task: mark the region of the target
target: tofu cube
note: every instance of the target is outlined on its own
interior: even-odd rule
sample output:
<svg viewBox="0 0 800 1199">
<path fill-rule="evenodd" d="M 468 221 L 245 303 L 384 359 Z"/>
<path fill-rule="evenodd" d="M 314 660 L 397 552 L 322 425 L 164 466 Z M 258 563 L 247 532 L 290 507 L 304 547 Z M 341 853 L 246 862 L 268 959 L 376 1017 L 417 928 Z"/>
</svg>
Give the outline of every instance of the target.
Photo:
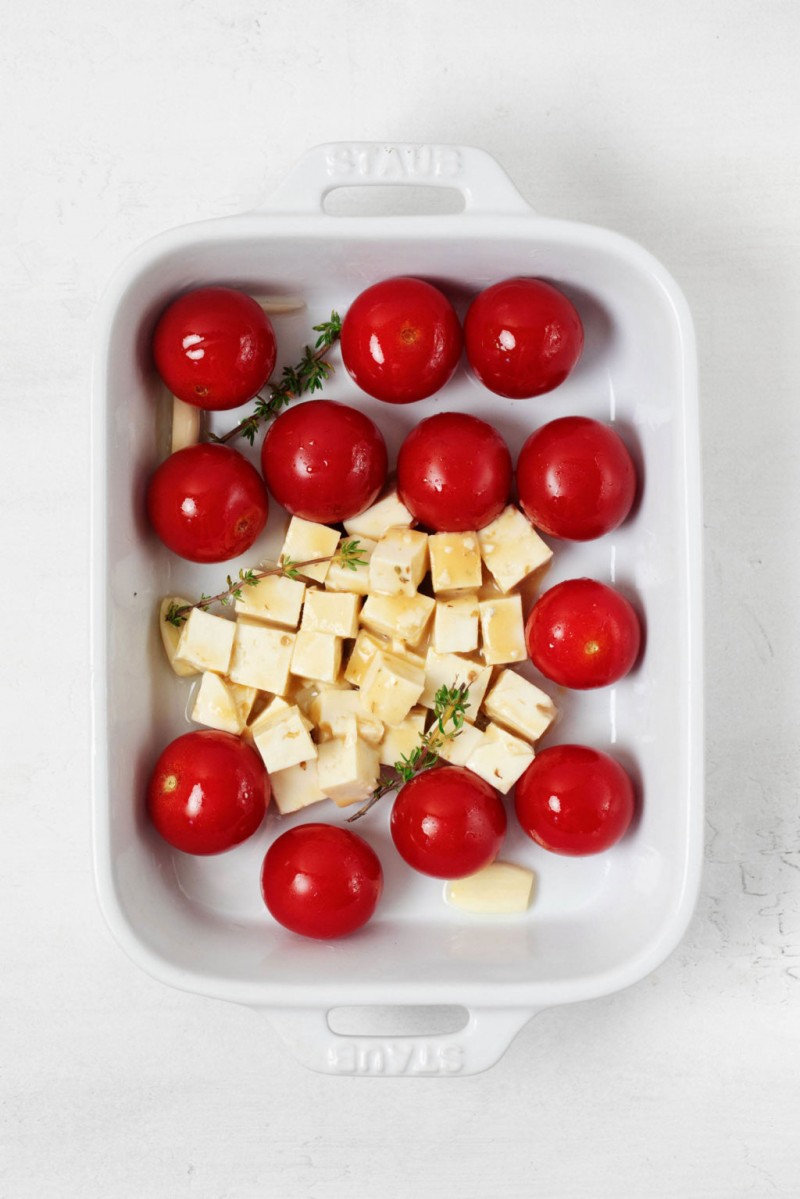
<svg viewBox="0 0 800 1199">
<path fill-rule="evenodd" d="M 233 682 L 283 696 L 288 688 L 289 670 L 296 634 L 257 622 L 241 619 L 235 623 L 235 636 L 228 674 Z"/>
<path fill-rule="evenodd" d="M 447 902 L 460 909 L 474 914 L 514 914 L 526 911 L 530 905 L 535 881 L 533 872 L 524 867 L 510 863 L 496 861 L 471 875 L 449 881 L 444 889 Z"/>
<path fill-rule="evenodd" d="M 317 758 L 318 784 L 323 793 L 341 807 L 367 800 L 377 785 L 380 769 L 378 749 L 358 737 L 356 720 L 352 717 L 345 737 L 332 739 L 319 745 Z"/>
<path fill-rule="evenodd" d="M 306 587 L 304 583 L 290 578 L 274 575 L 260 579 L 255 584 L 242 586 L 242 598 L 235 601 L 235 610 L 237 614 L 295 630 L 298 625 Z"/>
<path fill-rule="evenodd" d="M 491 668 L 453 654 L 439 654 L 433 650 L 429 650 L 426 658 L 424 690 L 419 700 L 420 704 L 431 709 L 435 708 L 435 697 L 440 688 L 445 687 L 449 688 L 463 684 L 469 688 L 468 704 L 464 719 L 473 724 L 477 716 L 482 700 L 491 679 Z"/>
<path fill-rule="evenodd" d="M 434 617 L 433 638 L 433 647 L 437 653 L 467 653 L 477 650 L 479 639 L 479 616 L 477 593 L 466 593 L 462 595 L 437 598 Z"/>
<path fill-rule="evenodd" d="M 173 671 L 179 676 L 186 677 L 200 673 L 196 666 L 176 660 L 177 649 L 183 626 L 173 624 L 166 619 L 167 613 L 172 605 L 176 607 L 190 606 L 192 601 L 176 596 L 168 596 L 161 601 L 158 618 L 160 634 L 167 659 Z"/>
<path fill-rule="evenodd" d="M 395 726 L 387 726 L 382 740 L 379 746 L 379 759 L 381 764 L 393 767 L 395 763 L 404 757 L 408 757 L 419 744 L 425 732 L 425 726 L 428 713 L 424 708 L 414 707 L 401 723 Z"/>
<path fill-rule="evenodd" d="M 317 748 L 313 742 L 306 722 L 297 706 L 291 706 L 287 710 L 278 712 L 268 721 L 261 719 L 252 731 L 254 743 L 269 773 L 277 772 L 317 757 Z"/>
<path fill-rule="evenodd" d="M 214 615 L 194 607 L 182 626 L 174 658 L 176 665 L 193 667 L 199 671 L 211 671 L 223 675 L 228 673 L 234 642 L 236 624 L 232 621 Z"/>
<path fill-rule="evenodd" d="M 409 529 L 389 529 L 379 540 L 370 558 L 369 571 L 369 591 L 376 594 L 414 596 L 428 569 L 428 536 L 424 533 Z"/>
<path fill-rule="evenodd" d="M 425 685 L 425 677 L 423 671 L 394 656 L 379 651 L 374 654 L 365 674 L 360 691 L 361 704 L 367 712 L 371 713 L 385 724 L 394 726 L 400 724 L 419 700 Z"/>
<path fill-rule="evenodd" d="M 508 505 L 495 520 L 477 533 L 480 551 L 486 565 L 501 589 L 506 592 L 535 570 L 549 562 L 553 552 L 540 537 L 523 513 L 513 505 Z"/>
<path fill-rule="evenodd" d="M 327 590 L 338 592 L 346 592 L 366 596 L 369 592 L 369 564 L 376 542 L 366 538 L 358 538 L 358 553 L 364 564 L 353 566 L 347 566 L 335 561 L 331 563 L 325 579 L 325 586 Z"/>
<path fill-rule="evenodd" d="M 202 676 L 192 709 L 191 718 L 194 722 L 213 729 L 239 734 L 244 726 L 231 691 L 222 678 L 213 672 L 205 672 Z"/>
<path fill-rule="evenodd" d="M 339 534 L 337 530 L 322 524 L 306 521 L 294 515 L 290 522 L 279 559 L 281 564 L 290 558 L 295 564 L 319 558 L 329 558 L 334 555 L 339 543 Z M 297 567 L 302 574 L 320 583 L 324 583 L 330 567 L 329 560 L 310 566 Z"/>
<path fill-rule="evenodd" d="M 482 742 L 472 752 L 465 763 L 466 767 L 488 782 L 503 794 L 507 794 L 534 758 L 534 752 L 528 743 L 503 729 L 495 723 L 490 723 L 484 732 Z"/>
<path fill-rule="evenodd" d="M 344 521 L 344 528 L 350 537 L 366 538 L 376 542 L 389 528 L 410 528 L 414 522 L 412 515 L 399 499 L 395 488 L 392 488 L 378 501 L 359 515 Z"/>
<path fill-rule="evenodd" d="M 361 624 L 372 631 L 388 637 L 397 637 L 413 647 L 421 641 L 426 631 L 435 607 L 435 600 L 419 593 L 413 596 L 387 596 L 369 595 L 360 613 Z"/>
<path fill-rule="evenodd" d="M 532 683 L 512 670 L 505 669 L 500 671 L 496 681 L 484 700 L 483 709 L 490 719 L 531 742 L 537 741 L 545 732 L 556 716 L 556 708 L 551 698 Z"/>
<path fill-rule="evenodd" d="M 337 681 L 341 667 L 342 651 L 342 639 L 330 634 L 301 628 L 297 634 L 291 661 L 291 671 L 295 676 L 332 683 Z"/>
<path fill-rule="evenodd" d="M 351 720 L 355 716 L 358 735 L 370 744 L 379 745 L 384 737 L 383 722 L 364 709 L 359 691 L 353 690 L 327 689 L 319 694 L 311 703 L 309 710 L 309 716 L 317 728 L 320 741 L 346 736 Z"/>
<path fill-rule="evenodd" d="M 482 652 L 486 662 L 493 665 L 522 662 L 527 659 L 527 650 L 525 640 L 521 597 L 516 594 L 480 602 L 479 608 L 482 638 Z"/>
<path fill-rule="evenodd" d="M 462 532 L 460 533 L 441 533 L 432 535 L 429 539 L 430 565 L 434 592 L 475 589 L 481 585 L 482 575 L 481 557 L 477 532 Z"/>
<path fill-rule="evenodd" d="M 327 798 L 318 785 L 317 761 L 312 759 L 281 770 L 272 772 L 270 776 L 273 797 L 280 813 L 284 816 Z"/>
<path fill-rule="evenodd" d="M 331 592 L 309 589 L 306 595 L 302 618 L 301 629 L 326 633 L 342 638 L 355 638 L 358 633 L 358 622 L 361 600 L 356 594 Z"/>
<path fill-rule="evenodd" d="M 472 753 L 484 742 L 484 732 L 471 724 L 465 724 L 456 736 L 444 742 L 439 751 L 439 756 L 451 765 L 465 767 Z"/>
</svg>

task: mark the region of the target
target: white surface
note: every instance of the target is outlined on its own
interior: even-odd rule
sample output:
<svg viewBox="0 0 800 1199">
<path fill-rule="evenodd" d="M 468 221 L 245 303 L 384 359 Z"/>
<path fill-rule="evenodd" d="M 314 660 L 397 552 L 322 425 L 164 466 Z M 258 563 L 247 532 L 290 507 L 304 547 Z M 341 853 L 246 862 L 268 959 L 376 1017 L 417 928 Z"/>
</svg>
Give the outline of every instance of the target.
<svg viewBox="0 0 800 1199">
<path fill-rule="evenodd" d="M 25 590 L 27 622 L 15 603 L 3 648 L 4 789 L 0 836 L 0 900 L 4 916 L 0 1004 L 0 1195 L 213 1196 L 487 1195 L 504 1184 L 510 1194 L 577 1199 L 798 1195 L 800 1163 L 796 1118 L 800 1068 L 800 823 L 798 809 L 796 599 L 800 586 L 796 541 L 800 284 L 796 115 L 800 16 L 794 3 L 501 3 L 253 5 L 197 3 L 171 8 L 139 0 L 118 11 L 101 4 L 7 6 L 2 54 L 5 79 L 0 233 L 5 592 Z M 654 976 L 616 997 L 543 1013 L 490 1074 L 462 1081 L 326 1079 L 302 1071 L 263 1021 L 249 1011 L 165 989 L 127 963 L 104 928 L 92 893 L 88 841 L 87 496 L 89 319 L 105 280 L 124 253 L 167 226 L 253 207 L 308 144 L 345 136 L 482 144 L 507 165 L 522 193 L 542 212 L 614 227 L 644 244 L 676 275 L 693 308 L 700 351 L 706 511 L 708 847 L 703 895 L 685 943 Z M 62 595 L 57 605 L 41 579 L 43 562 Z"/>
</svg>

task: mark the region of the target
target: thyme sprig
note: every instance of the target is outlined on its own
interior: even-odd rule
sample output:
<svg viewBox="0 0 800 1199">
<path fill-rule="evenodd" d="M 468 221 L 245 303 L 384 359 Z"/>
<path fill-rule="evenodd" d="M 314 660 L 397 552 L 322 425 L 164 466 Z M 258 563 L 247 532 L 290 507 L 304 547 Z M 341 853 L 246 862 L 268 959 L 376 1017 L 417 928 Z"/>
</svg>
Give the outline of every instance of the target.
<svg viewBox="0 0 800 1199">
<path fill-rule="evenodd" d="M 442 686 L 436 693 L 434 699 L 434 722 L 429 730 L 421 736 L 419 744 L 408 755 L 404 755 L 393 765 L 394 775 L 382 775 L 377 786 L 366 803 L 347 819 L 348 824 L 361 818 L 385 795 L 396 790 L 417 775 L 434 767 L 439 760 L 441 749 L 459 735 L 465 723 L 465 714 L 469 704 L 469 689 L 463 684 L 451 686 Z"/>
<path fill-rule="evenodd" d="M 267 395 L 257 395 L 254 411 L 237 425 L 222 436 L 210 435 L 212 441 L 224 444 L 242 435 L 252 446 L 262 422 L 271 420 L 295 398 L 321 390 L 334 369 L 327 356 L 341 336 L 341 319 L 337 311 L 332 311 L 330 319 L 314 326 L 312 330 L 318 334 L 314 347 L 305 346 L 303 354 L 297 366 L 284 366 L 278 383 L 270 385 Z"/>
<path fill-rule="evenodd" d="M 333 555 L 297 561 L 289 557 L 282 557 L 278 563 L 266 565 L 258 569 L 239 570 L 237 577 L 227 576 L 227 588 L 212 596 L 203 594 L 197 602 L 183 605 L 170 604 L 164 616 L 165 621 L 179 628 L 186 620 L 190 612 L 196 608 L 206 611 L 216 603 L 226 607 L 232 602 L 243 598 L 244 588 L 256 585 L 261 579 L 272 576 L 280 576 L 313 584 L 317 581 L 302 573 L 305 568 L 326 562 L 337 563 L 348 569 L 355 571 L 357 567 L 367 565 L 367 559 L 363 557 L 359 540 L 343 540 Z"/>
</svg>

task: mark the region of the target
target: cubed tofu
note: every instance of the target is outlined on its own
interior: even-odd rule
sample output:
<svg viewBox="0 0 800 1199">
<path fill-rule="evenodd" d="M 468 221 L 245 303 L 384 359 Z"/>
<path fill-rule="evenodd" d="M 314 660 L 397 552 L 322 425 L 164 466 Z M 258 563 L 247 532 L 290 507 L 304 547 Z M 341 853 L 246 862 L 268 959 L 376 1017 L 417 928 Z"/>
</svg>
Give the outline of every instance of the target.
<svg viewBox="0 0 800 1199">
<path fill-rule="evenodd" d="M 281 563 L 289 559 L 296 564 L 320 558 L 331 558 L 335 553 L 339 543 L 339 532 L 334 528 L 293 516 L 290 522 L 280 556 Z M 320 583 L 324 583 L 330 566 L 330 561 L 323 561 L 310 566 L 298 566 L 300 573 Z"/>
<path fill-rule="evenodd" d="M 541 538 L 523 513 L 513 505 L 508 505 L 498 517 L 477 534 L 483 559 L 501 589 L 506 592 L 535 570 L 549 562 L 553 552 Z"/>
<path fill-rule="evenodd" d="M 463 684 L 469 688 L 468 705 L 465 714 L 465 719 L 472 724 L 478 715 L 479 709 L 491 677 L 491 668 L 453 654 L 439 654 L 433 650 L 429 650 L 426 658 L 424 690 L 419 700 L 420 704 L 431 709 L 435 707 L 435 695 L 443 687 L 451 688 Z"/>
<path fill-rule="evenodd" d="M 309 589 L 306 595 L 302 618 L 301 629 L 325 633 L 342 638 L 355 638 L 358 633 L 358 619 L 362 600 L 357 594 L 330 592 Z"/>
<path fill-rule="evenodd" d="M 410 528 L 414 522 L 412 515 L 399 499 L 395 487 L 386 492 L 382 498 L 359 515 L 344 521 L 344 528 L 350 537 L 367 538 L 376 542 L 390 528 Z"/>
<path fill-rule="evenodd" d="M 236 628 L 234 622 L 194 607 L 181 629 L 174 660 L 180 666 L 190 666 L 199 671 L 211 671 L 223 675 L 227 673 L 230 665 Z"/>
<path fill-rule="evenodd" d="M 525 912 L 530 905 L 535 881 L 535 873 L 524 867 L 506 862 L 495 861 L 473 874 L 446 883 L 445 894 L 446 901 L 461 910 L 477 914 L 513 914 Z"/>
<path fill-rule="evenodd" d="M 331 563 L 325 579 L 325 586 L 327 590 L 338 592 L 347 592 L 365 596 L 369 593 L 369 564 L 372 553 L 377 542 L 366 538 L 358 538 L 358 556 L 362 561 L 356 566 L 348 566 L 336 561 Z"/>
<path fill-rule="evenodd" d="M 340 807 L 367 801 L 377 784 L 380 770 L 378 749 L 358 736 L 355 717 L 351 719 L 346 736 L 342 738 L 335 738 L 319 744 L 317 762 L 319 788 Z"/>
<path fill-rule="evenodd" d="M 503 794 L 507 794 L 534 758 L 534 752 L 528 743 L 503 729 L 495 723 L 490 723 L 484 732 L 483 740 L 472 752 L 465 763 L 466 767 L 488 782 Z"/>
<path fill-rule="evenodd" d="M 425 676 L 423 671 L 394 656 L 379 651 L 374 654 L 365 674 L 360 690 L 361 706 L 385 724 L 394 726 L 400 724 L 419 700 L 425 685 Z"/>
<path fill-rule="evenodd" d="M 327 798 L 319 787 L 317 761 L 312 759 L 278 771 L 271 772 L 270 777 L 273 798 L 280 813 L 286 815 L 323 800 Z"/>
<path fill-rule="evenodd" d="M 291 661 L 291 671 L 294 675 L 307 679 L 318 680 L 335 684 L 339 676 L 342 656 L 342 639 L 330 634 L 301 628 L 296 635 L 296 639 Z"/>
<path fill-rule="evenodd" d="M 204 672 L 196 695 L 191 714 L 191 718 L 194 722 L 210 728 L 232 733 L 239 734 L 244 726 L 231 691 L 222 678 L 213 672 Z"/>
<path fill-rule="evenodd" d="M 165 619 L 170 607 L 190 607 L 193 602 L 178 596 L 168 596 L 163 599 L 159 607 L 159 628 L 164 649 L 169 663 L 173 671 L 179 676 L 186 677 L 200 673 L 197 667 L 187 663 L 176 662 L 175 658 L 182 629 L 182 625 L 176 625 Z"/>
<path fill-rule="evenodd" d="M 439 756 L 451 765 L 465 767 L 472 753 L 483 743 L 485 733 L 472 724 L 464 724 L 456 736 L 444 741 L 439 750 Z"/>
<path fill-rule="evenodd" d="M 286 695 L 289 679 L 289 670 L 296 634 L 258 622 L 240 619 L 235 624 L 235 636 L 228 674 L 232 681 L 277 695 Z"/>
<path fill-rule="evenodd" d="M 379 747 L 380 763 L 392 767 L 401 759 L 408 756 L 416 749 L 425 733 L 425 726 L 428 713 L 425 708 L 414 707 L 399 725 L 386 727 L 384 735 Z"/>
<path fill-rule="evenodd" d="M 269 722 L 259 721 L 252 731 L 254 743 L 269 773 L 284 770 L 317 757 L 317 748 L 311 738 L 307 724 L 297 706 L 292 706 L 288 709 L 280 712 Z"/>
<path fill-rule="evenodd" d="M 521 662 L 527 659 L 521 596 L 515 594 L 480 602 L 479 606 L 482 640 L 482 653 L 487 664 L 495 665 Z"/>
<path fill-rule="evenodd" d="M 250 585 L 242 584 L 242 598 L 235 601 L 235 610 L 237 614 L 295 630 L 298 625 L 306 587 L 301 581 L 275 575 L 265 577 Z"/>
<path fill-rule="evenodd" d="M 548 728 L 556 716 L 556 708 L 551 698 L 532 683 L 514 671 L 506 669 L 500 671 L 493 686 L 484 699 L 483 708 L 490 719 L 531 742 L 536 742 Z"/>
<path fill-rule="evenodd" d="M 481 557 L 477 532 L 441 533 L 432 535 L 429 539 L 430 564 L 433 592 L 466 590 L 478 588 L 481 584 L 482 578 Z"/>
<path fill-rule="evenodd" d="M 318 731 L 320 741 L 345 736 L 350 726 L 351 718 L 355 716 L 358 735 L 370 744 L 379 745 L 383 739 L 384 727 L 382 721 L 364 709 L 359 691 L 335 689 L 323 690 L 312 702 L 309 709 L 309 715 Z"/>
<path fill-rule="evenodd" d="M 435 607 L 435 601 L 431 598 L 419 593 L 413 596 L 387 596 L 369 595 L 360 613 L 361 624 L 372 631 L 388 637 L 398 637 L 412 647 L 417 646 L 424 636 Z"/>
<path fill-rule="evenodd" d="M 433 647 L 437 653 L 469 653 L 477 650 L 479 642 L 479 614 L 477 593 L 472 592 L 445 598 L 437 597 L 434 617 L 433 636 Z"/>
<path fill-rule="evenodd" d="M 412 529 L 389 529 L 379 540 L 370 558 L 369 571 L 369 591 L 373 594 L 414 596 L 428 569 L 428 535 Z"/>
</svg>

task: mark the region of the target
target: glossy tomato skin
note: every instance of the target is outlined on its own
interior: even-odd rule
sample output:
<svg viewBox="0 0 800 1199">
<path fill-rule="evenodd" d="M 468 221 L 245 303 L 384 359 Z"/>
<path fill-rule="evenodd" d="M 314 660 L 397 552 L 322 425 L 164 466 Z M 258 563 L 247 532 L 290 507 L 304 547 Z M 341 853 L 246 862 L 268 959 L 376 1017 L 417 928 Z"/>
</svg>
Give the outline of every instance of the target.
<svg viewBox="0 0 800 1199">
<path fill-rule="evenodd" d="M 611 427 L 584 416 L 567 416 L 550 422 L 533 432 L 523 445 L 518 461 L 516 475 L 520 506 L 533 524 L 547 534 L 569 540 L 584 541 L 599 537 L 615 529 L 625 520 L 632 506 L 636 489 L 636 470 L 624 442 Z"/>
<path fill-rule="evenodd" d="M 352 303 L 342 323 L 341 348 L 344 365 L 358 386 L 368 394 L 384 402 L 402 404 L 418 401 L 439 391 L 452 376 L 459 361 L 462 345 L 461 327 L 452 305 L 440 290 L 424 280 L 410 277 L 397 277 L 377 283 L 363 291 Z"/>
<path fill-rule="evenodd" d="M 528 836 L 546 849 L 559 854 L 581 856 L 602 852 L 620 840 L 627 830 L 634 814 L 635 798 L 632 781 L 621 765 L 609 755 L 587 746 L 564 744 L 540 751 L 517 783 L 515 795 L 515 808 L 519 823 Z"/>
<path fill-rule="evenodd" d="M 385 482 L 388 466 L 388 456 L 383 436 L 375 423 L 361 411 L 340 403 L 318 399 L 288 409 L 274 421 L 263 440 L 261 454 L 262 471 L 273 496 L 291 513 L 309 521 L 337 523 L 361 513 L 374 502 Z"/>
<path fill-rule="evenodd" d="M 583 328 L 578 312 L 564 294 L 543 280 L 531 278 L 512 278 L 488 287 L 472 301 L 464 322 L 464 336 L 467 358 L 475 375 L 493 393 L 512 399 L 529 398 L 549 392 L 564 382 L 578 361 L 583 347 Z"/>
<path fill-rule="evenodd" d="M 638 616 L 629 601 L 614 588 L 589 578 L 565 580 L 544 593 L 533 606 L 526 622 L 525 635 L 529 656 L 541 673 L 556 683 L 573 689 L 584 690 L 610 685 L 625 676 L 636 663 L 641 643 L 641 629 Z"/>
<path fill-rule="evenodd" d="M 237 451 L 221 444 L 200 444 L 187 447 L 169 456 L 155 471 L 148 485 L 146 500 L 148 515 L 153 528 L 165 545 L 176 554 L 191 561 L 203 563 L 223 562 L 236 557 L 250 548 L 265 526 L 269 508 L 268 495 L 263 481 L 257 470 Z"/>
<path fill-rule="evenodd" d="M 336 938 L 354 932 L 368 921 L 374 912 L 382 892 L 383 876 L 379 859 L 367 842 L 347 829 L 318 823 L 309 823 L 289 829 L 273 842 L 264 859 L 261 877 L 262 897 L 273 918 L 291 931 L 307 937 L 322 939 Z"/>
<path fill-rule="evenodd" d="M 206 287 L 189 292 L 172 302 L 159 319 L 154 332 L 152 346 L 156 368 L 170 391 L 185 402 L 206 410 L 224 410 L 236 407 L 253 398 L 269 378 L 275 366 L 276 346 L 272 325 L 260 305 L 245 293 L 226 287 Z"/>
<path fill-rule="evenodd" d="M 203 730 L 184 734 L 170 743 L 161 754 L 150 777 L 147 794 L 147 807 L 151 820 L 162 837 L 177 850 L 196 855 L 213 855 L 229 849 L 250 837 L 260 826 L 271 797 L 271 787 L 267 772 L 258 753 L 238 737 L 230 733 L 213 730 Z"/>
<path fill-rule="evenodd" d="M 402 787 L 394 803 L 391 818 L 391 834 L 396 848 L 408 865 L 422 873 L 445 879 L 465 877 L 491 863 L 499 852 L 506 830 L 506 813 L 498 793 L 487 782 L 463 767 L 438 766 L 416 776 Z"/>
<path fill-rule="evenodd" d="M 402 501 L 420 523 L 438 532 L 455 532 L 481 529 L 497 517 L 508 502 L 513 476 L 511 457 L 505 441 L 492 426 L 476 417 L 463 413 L 443 412 L 423 420 L 406 438 L 400 449 L 397 466 L 398 493 Z"/>
</svg>

